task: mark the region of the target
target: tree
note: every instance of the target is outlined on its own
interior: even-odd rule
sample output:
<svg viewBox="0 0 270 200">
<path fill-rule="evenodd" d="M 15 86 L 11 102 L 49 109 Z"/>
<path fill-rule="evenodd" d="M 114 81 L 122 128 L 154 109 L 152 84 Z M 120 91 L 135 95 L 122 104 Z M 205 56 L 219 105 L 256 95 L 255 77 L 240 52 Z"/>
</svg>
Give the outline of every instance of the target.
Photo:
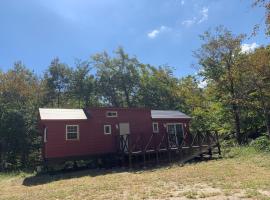
<svg viewBox="0 0 270 200">
<path fill-rule="evenodd" d="M 265 17 L 266 33 L 265 31 L 266 35 L 268 35 L 269 37 L 270 33 L 270 1 L 268 0 L 253 0 L 253 6 L 257 6 L 264 7 L 265 9 Z M 255 29 L 255 33 L 259 27 L 257 24 L 254 29 Z"/>
<path fill-rule="evenodd" d="M 60 62 L 58 58 L 55 58 L 51 63 L 51 64 L 44 77 L 46 84 L 46 95 L 48 99 L 52 104 L 52 107 L 55 99 L 57 100 L 57 107 L 61 107 L 59 106 L 64 103 L 62 101 L 61 103 L 61 98 L 64 98 L 64 96 L 70 83 L 70 77 L 71 69 L 65 64 Z"/>
<path fill-rule="evenodd" d="M 241 129 L 240 122 L 240 110 L 238 102 L 241 95 L 241 90 L 238 86 L 236 79 L 237 74 L 238 76 L 238 69 L 236 64 L 239 57 L 241 53 L 241 43 L 244 37 L 243 35 L 234 35 L 224 27 L 218 27 L 214 34 L 208 31 L 201 35 L 201 38 L 204 43 L 202 45 L 200 49 L 195 52 L 195 56 L 198 58 L 201 69 L 201 75 L 207 80 L 212 83 L 217 85 L 217 93 L 219 93 L 222 98 L 221 100 L 226 104 L 230 106 L 230 109 L 234 117 L 234 121 L 237 140 L 239 144 L 242 143 Z"/>
<path fill-rule="evenodd" d="M 180 100 L 182 101 L 178 101 L 179 105 L 179 110 L 180 110 L 189 115 L 192 116 L 191 125 L 191 131 L 201 131 L 218 130 L 221 132 L 227 131 L 226 123 L 223 121 L 226 117 L 224 114 L 224 110 L 222 106 L 219 102 L 215 100 L 213 93 L 212 93 L 214 89 L 212 85 L 208 84 L 204 87 L 199 86 L 200 81 L 196 77 L 192 76 L 187 76 L 179 79 L 178 89 L 176 90 Z"/>
<path fill-rule="evenodd" d="M 82 61 L 77 61 L 76 65 L 76 69 L 72 72 L 71 77 L 70 87 L 68 89 L 70 94 L 73 99 L 78 100 L 79 106 L 80 108 L 82 102 L 84 107 L 88 107 L 91 103 L 91 98 L 94 94 L 94 87 L 95 83 L 94 76 L 89 74 L 90 70 L 90 66 L 89 68 L 90 63 L 88 61 L 80 62 Z"/>
<path fill-rule="evenodd" d="M 152 66 L 148 65 L 141 65 L 141 72 L 140 85 L 138 94 L 139 98 L 139 105 L 145 107 L 156 109 L 176 109 L 179 102 L 178 103 L 177 91 L 176 93 L 178 81 L 173 75 L 172 70 L 169 66 L 160 67 L 157 69 Z"/>
<path fill-rule="evenodd" d="M 97 82 L 97 90 L 100 96 L 102 102 L 105 103 L 109 104 L 109 105 L 118 107 L 123 104 L 122 103 L 121 95 L 119 94 L 117 81 L 116 76 L 116 72 L 113 65 L 112 61 L 108 54 L 106 52 L 102 52 L 104 53 L 97 54 L 92 57 L 92 58 L 94 62 L 94 66 L 97 70 L 96 78 Z"/>
<path fill-rule="evenodd" d="M 31 163 L 29 160 L 29 156 L 38 151 L 38 146 L 34 147 L 33 144 L 38 141 L 37 126 L 37 118 L 39 105 L 43 97 L 42 95 L 42 91 L 39 79 L 20 62 L 16 62 L 13 68 L 4 73 L 0 73 L 0 111 L 0 131 L 1 155 L 1 163 L 8 162 L 16 167 L 20 166 L 23 167 Z"/>
<path fill-rule="evenodd" d="M 260 113 L 264 116 L 265 126 L 267 130 L 268 135 L 270 136 L 270 61 L 270 49 L 262 47 L 257 49 L 253 52 L 245 55 L 243 67 L 244 72 L 243 73 L 246 78 L 243 84 L 246 88 L 247 94 L 247 99 L 246 97 L 247 104 L 250 108 L 255 110 Z"/>
<path fill-rule="evenodd" d="M 131 107 L 136 105 L 137 98 L 137 94 L 139 83 L 139 72 L 140 64 L 136 58 L 131 58 L 126 54 L 122 48 L 118 48 L 115 52 L 116 56 L 112 59 L 106 52 L 97 54 L 92 57 L 94 66 L 97 70 L 96 78 L 97 80 L 97 89 L 101 96 L 101 101 L 106 102 L 113 106 L 120 107 L 118 106 Z"/>
</svg>

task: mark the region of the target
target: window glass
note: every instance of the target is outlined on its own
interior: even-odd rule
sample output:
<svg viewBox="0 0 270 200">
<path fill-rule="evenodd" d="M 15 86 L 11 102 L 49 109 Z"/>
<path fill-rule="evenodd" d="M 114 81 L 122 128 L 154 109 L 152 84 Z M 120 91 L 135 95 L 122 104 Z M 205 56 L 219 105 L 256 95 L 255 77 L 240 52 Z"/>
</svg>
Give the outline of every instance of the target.
<svg viewBox="0 0 270 200">
<path fill-rule="evenodd" d="M 117 117 L 117 112 L 115 111 L 108 111 L 106 114 L 107 117 Z"/>
<path fill-rule="evenodd" d="M 79 139 L 79 134 L 78 136 L 79 132 L 79 126 L 77 125 L 67 125 L 66 130 L 66 139 L 69 140 L 74 140 Z"/>
<path fill-rule="evenodd" d="M 153 127 L 153 131 L 154 133 L 158 133 L 159 131 L 158 123 L 156 122 L 155 121 L 152 125 Z"/>
<path fill-rule="evenodd" d="M 111 125 L 104 125 L 104 134 L 111 134 Z"/>
</svg>

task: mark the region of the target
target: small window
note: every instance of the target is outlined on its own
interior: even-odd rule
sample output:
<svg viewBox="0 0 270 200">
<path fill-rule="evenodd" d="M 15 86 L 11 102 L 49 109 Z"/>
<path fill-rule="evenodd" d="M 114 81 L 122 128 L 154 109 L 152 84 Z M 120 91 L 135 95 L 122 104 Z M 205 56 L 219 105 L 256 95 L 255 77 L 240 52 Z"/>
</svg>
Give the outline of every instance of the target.
<svg viewBox="0 0 270 200">
<path fill-rule="evenodd" d="M 104 125 L 104 134 L 111 134 L 111 125 Z"/>
<path fill-rule="evenodd" d="M 107 111 L 106 116 L 109 117 L 117 117 L 118 115 L 117 116 L 117 111 Z"/>
<path fill-rule="evenodd" d="M 158 123 L 156 122 L 155 121 L 152 125 L 153 127 L 153 131 L 154 133 L 158 133 L 159 131 Z"/>
<path fill-rule="evenodd" d="M 47 127 L 44 128 L 44 133 L 43 138 L 45 144 L 47 141 Z"/>
<path fill-rule="evenodd" d="M 66 128 L 66 140 L 79 140 L 79 126 L 77 125 L 67 125 Z"/>
</svg>

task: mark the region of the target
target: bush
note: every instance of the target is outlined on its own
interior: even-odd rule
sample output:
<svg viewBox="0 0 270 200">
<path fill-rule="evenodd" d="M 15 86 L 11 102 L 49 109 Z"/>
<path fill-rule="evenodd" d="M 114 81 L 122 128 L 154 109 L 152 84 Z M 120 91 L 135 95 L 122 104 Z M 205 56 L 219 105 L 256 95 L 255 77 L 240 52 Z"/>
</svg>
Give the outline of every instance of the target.
<svg viewBox="0 0 270 200">
<path fill-rule="evenodd" d="M 259 137 L 251 142 L 250 145 L 256 149 L 257 150 L 266 152 L 270 152 L 270 139 L 266 136 L 263 136 Z"/>
</svg>

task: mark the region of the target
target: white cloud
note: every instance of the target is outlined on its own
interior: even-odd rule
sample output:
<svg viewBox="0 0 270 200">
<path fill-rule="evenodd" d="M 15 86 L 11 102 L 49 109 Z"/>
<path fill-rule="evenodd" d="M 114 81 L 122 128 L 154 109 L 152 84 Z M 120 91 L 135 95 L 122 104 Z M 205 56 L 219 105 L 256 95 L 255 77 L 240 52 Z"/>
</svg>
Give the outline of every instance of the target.
<svg viewBox="0 0 270 200">
<path fill-rule="evenodd" d="M 182 21 L 182 25 L 187 26 L 185 27 L 189 27 L 195 24 L 199 24 L 203 22 L 208 20 L 208 15 L 209 9 L 207 7 L 203 7 L 199 12 L 199 16 L 198 17 L 194 17 L 191 19 L 186 20 Z"/>
<path fill-rule="evenodd" d="M 180 2 L 182 6 L 186 3 L 185 2 L 184 0 L 180 0 L 182 1 Z"/>
<path fill-rule="evenodd" d="M 158 30 L 154 30 L 152 31 L 147 34 L 149 38 L 153 38 L 152 39 L 156 37 L 159 33 L 159 31 Z"/>
<path fill-rule="evenodd" d="M 182 21 L 182 25 L 187 26 L 185 27 L 190 27 L 191 26 L 195 23 L 196 23 L 197 20 L 195 16 L 193 19 L 186 20 Z"/>
<path fill-rule="evenodd" d="M 202 17 L 198 20 L 198 24 L 199 24 L 207 20 L 208 20 L 208 13 L 209 9 L 205 7 L 204 6 L 200 12 L 201 16 Z"/>
<path fill-rule="evenodd" d="M 155 38 L 162 33 L 169 31 L 171 29 L 169 27 L 165 26 L 161 25 L 163 26 L 161 26 L 157 29 L 155 29 L 149 32 L 147 35 L 150 39 L 154 39 Z"/>
<path fill-rule="evenodd" d="M 241 52 L 244 53 L 248 53 L 252 52 L 258 47 L 260 46 L 258 44 L 254 42 L 255 43 L 248 44 L 244 43 L 246 44 L 242 44 L 241 48 Z"/>
</svg>

